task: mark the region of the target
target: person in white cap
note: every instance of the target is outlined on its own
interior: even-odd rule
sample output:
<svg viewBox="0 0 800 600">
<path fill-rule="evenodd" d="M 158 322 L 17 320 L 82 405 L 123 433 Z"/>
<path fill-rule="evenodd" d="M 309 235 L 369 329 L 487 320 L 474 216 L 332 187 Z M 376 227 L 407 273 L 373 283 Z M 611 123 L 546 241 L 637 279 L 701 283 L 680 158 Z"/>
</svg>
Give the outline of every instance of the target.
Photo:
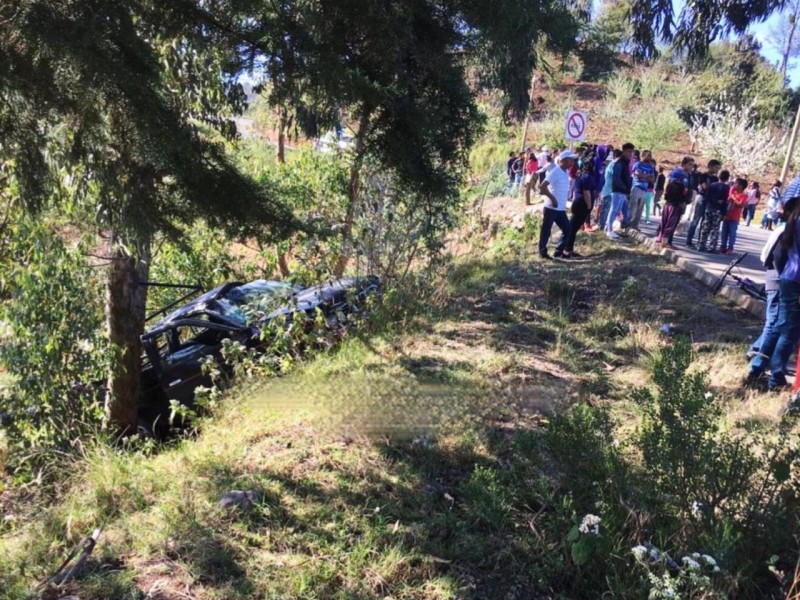
<svg viewBox="0 0 800 600">
<path fill-rule="evenodd" d="M 545 178 L 540 187 L 540 193 L 547 198 L 543 212 L 542 226 L 539 241 L 539 256 L 544 259 L 550 259 L 547 248 L 553 225 L 558 226 L 562 233 L 561 239 L 556 248 L 554 257 L 562 257 L 571 229 L 570 222 L 566 212 L 569 188 L 569 181 L 568 172 L 577 156 L 567 149 L 557 157 L 554 166 L 546 174 Z"/>
</svg>

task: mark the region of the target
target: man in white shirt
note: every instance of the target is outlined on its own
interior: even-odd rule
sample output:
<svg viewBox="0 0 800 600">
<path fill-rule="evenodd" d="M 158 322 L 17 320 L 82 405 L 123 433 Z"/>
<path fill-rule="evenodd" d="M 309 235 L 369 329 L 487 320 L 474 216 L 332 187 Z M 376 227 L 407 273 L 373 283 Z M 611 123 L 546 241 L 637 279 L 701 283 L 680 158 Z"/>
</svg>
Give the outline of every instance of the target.
<svg viewBox="0 0 800 600">
<path fill-rule="evenodd" d="M 554 166 L 548 171 L 539 191 L 547 198 L 543 212 L 543 219 L 539 242 L 539 256 L 544 259 L 550 259 L 547 249 L 553 224 L 557 225 L 562 233 L 561 240 L 556 248 L 554 257 L 562 257 L 565 246 L 570 233 L 570 223 L 567 213 L 567 204 L 569 188 L 569 181 L 568 172 L 576 158 L 575 154 L 567 150 L 561 153 L 556 159 Z"/>
</svg>

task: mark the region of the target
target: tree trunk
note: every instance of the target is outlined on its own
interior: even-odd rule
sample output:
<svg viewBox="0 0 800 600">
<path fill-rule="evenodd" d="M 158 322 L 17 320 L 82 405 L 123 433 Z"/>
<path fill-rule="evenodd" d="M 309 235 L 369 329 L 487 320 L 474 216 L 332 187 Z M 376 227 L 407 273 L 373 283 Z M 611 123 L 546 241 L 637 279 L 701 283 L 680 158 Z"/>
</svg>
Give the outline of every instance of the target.
<svg viewBox="0 0 800 600">
<path fill-rule="evenodd" d="M 360 162 L 365 146 L 365 140 L 370 114 L 369 109 L 364 109 L 359 121 L 359 126 L 355 142 L 355 157 L 351 166 L 348 190 L 348 204 L 342 231 L 342 245 L 340 253 L 333 270 L 334 277 L 341 278 L 347 266 L 352 252 L 352 230 L 355 216 L 355 212 L 360 194 Z"/>
<path fill-rule="evenodd" d="M 278 138 L 277 141 L 277 154 L 276 159 L 278 164 L 281 165 L 285 163 L 285 138 L 286 120 L 284 110 L 279 108 Z"/>
<path fill-rule="evenodd" d="M 109 268 L 106 293 L 106 321 L 109 340 L 117 358 L 109 374 L 105 406 L 105 426 L 115 430 L 121 435 L 131 435 L 137 431 L 137 413 L 140 390 L 141 362 L 142 347 L 140 338 L 145 327 L 147 288 L 139 282 L 146 282 L 149 272 L 150 245 L 147 241 L 138 248 L 138 257 L 129 256 L 119 244 L 114 244 L 112 261 Z"/>
<path fill-rule="evenodd" d="M 782 56 L 782 61 L 781 68 L 783 87 L 785 88 L 787 84 L 787 77 L 788 63 L 793 51 L 794 41 L 793 39 L 796 32 L 798 15 L 796 11 L 790 14 L 788 18 L 789 26 L 789 30 L 785 47 Z"/>
<path fill-rule="evenodd" d="M 278 248 L 277 253 L 277 263 L 280 273 L 283 278 L 288 278 L 291 273 L 289 268 L 287 259 L 286 254 L 282 252 Z"/>
</svg>

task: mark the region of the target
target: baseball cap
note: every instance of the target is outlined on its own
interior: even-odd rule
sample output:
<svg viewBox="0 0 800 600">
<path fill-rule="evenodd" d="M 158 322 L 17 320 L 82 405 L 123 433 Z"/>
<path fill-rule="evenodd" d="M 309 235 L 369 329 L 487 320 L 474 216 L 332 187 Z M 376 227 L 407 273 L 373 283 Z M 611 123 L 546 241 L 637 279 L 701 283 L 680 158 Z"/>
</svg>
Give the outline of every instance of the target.
<svg viewBox="0 0 800 600">
<path fill-rule="evenodd" d="M 669 177 L 671 179 L 680 179 L 685 178 L 686 174 L 684 170 L 680 168 L 676 168 L 671 171 L 670 170 Z"/>
<path fill-rule="evenodd" d="M 560 161 L 566 159 L 574 159 L 578 158 L 577 155 L 572 152 L 568 150 L 566 150 L 561 153 L 557 156 L 557 161 Z"/>
</svg>

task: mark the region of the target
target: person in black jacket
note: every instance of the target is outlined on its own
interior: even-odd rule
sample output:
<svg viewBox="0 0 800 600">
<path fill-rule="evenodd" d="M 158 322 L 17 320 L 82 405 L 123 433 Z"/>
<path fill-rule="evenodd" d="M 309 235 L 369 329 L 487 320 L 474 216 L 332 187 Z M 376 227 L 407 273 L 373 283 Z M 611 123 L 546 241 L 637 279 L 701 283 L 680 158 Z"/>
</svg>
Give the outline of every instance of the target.
<svg viewBox="0 0 800 600">
<path fill-rule="evenodd" d="M 625 143 L 622 147 L 622 156 L 615 161 L 613 170 L 612 185 L 612 203 L 605 226 L 607 236 L 612 239 L 619 239 L 619 237 L 613 230 L 613 224 L 620 212 L 623 212 L 623 228 L 628 226 L 629 215 L 627 215 L 627 200 L 631 190 L 632 180 L 630 169 L 630 160 L 635 146 L 631 143 Z"/>
<path fill-rule="evenodd" d="M 724 170 L 719 173 L 719 181 L 712 184 L 708 187 L 705 197 L 705 214 L 698 248 L 700 252 L 716 253 L 717 242 L 722 218 L 727 210 L 730 191 L 729 179 L 730 175 L 729 171 Z"/>
</svg>

